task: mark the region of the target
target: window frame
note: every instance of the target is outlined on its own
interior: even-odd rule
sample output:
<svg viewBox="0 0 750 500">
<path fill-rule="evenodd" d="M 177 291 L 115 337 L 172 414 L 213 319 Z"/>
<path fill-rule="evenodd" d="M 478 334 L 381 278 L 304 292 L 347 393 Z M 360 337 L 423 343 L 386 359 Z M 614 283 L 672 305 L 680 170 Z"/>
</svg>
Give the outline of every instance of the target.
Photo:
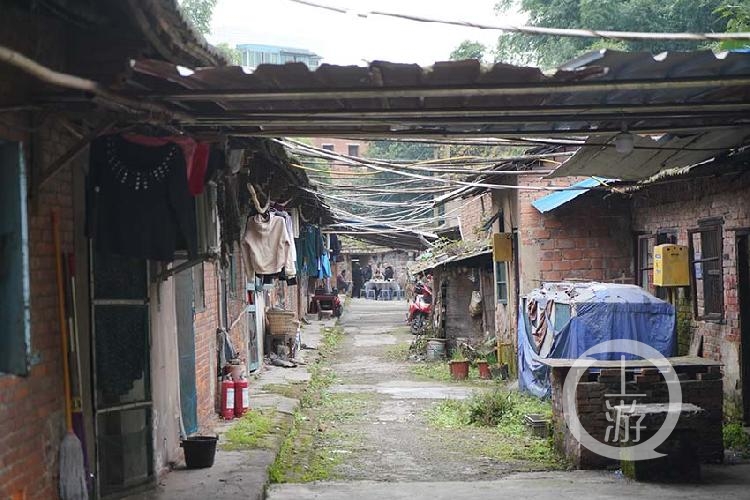
<svg viewBox="0 0 750 500">
<path fill-rule="evenodd" d="M 692 296 L 693 313 L 696 320 L 721 322 L 724 318 L 724 305 L 723 246 L 723 219 L 705 219 L 698 221 L 698 227 L 688 230 L 689 271 L 691 287 L 693 291 Z M 706 262 L 717 263 L 718 271 L 718 292 L 716 296 L 717 303 L 712 305 L 710 313 L 708 309 L 706 299 L 709 295 L 705 292 L 708 286 L 707 273 L 704 266 Z M 705 257 L 704 242 L 704 234 L 716 232 L 717 256 Z M 696 270 L 696 264 L 700 264 L 702 268 L 703 308 L 702 315 L 698 305 L 698 294 Z M 694 238 L 697 233 L 701 239 L 701 257 L 696 260 Z"/>
<path fill-rule="evenodd" d="M 497 303 L 507 305 L 509 300 L 508 281 L 508 271 L 506 262 L 495 262 L 495 291 Z M 500 292 L 504 289 L 504 293 Z"/>
</svg>

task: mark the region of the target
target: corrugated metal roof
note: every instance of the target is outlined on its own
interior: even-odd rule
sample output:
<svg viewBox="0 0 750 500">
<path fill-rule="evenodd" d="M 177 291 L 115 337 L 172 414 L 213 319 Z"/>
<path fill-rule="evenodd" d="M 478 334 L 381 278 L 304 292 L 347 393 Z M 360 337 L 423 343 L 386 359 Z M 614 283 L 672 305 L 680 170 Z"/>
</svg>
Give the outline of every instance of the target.
<svg viewBox="0 0 750 500">
<path fill-rule="evenodd" d="M 561 190 L 533 201 L 532 204 L 539 212 L 544 213 L 555 209 L 571 201 L 590 190 L 590 188 L 605 184 L 602 179 L 589 178 L 571 185 L 568 190 Z"/>
<path fill-rule="evenodd" d="M 420 137 L 451 135 L 477 136 L 576 135 L 604 134 L 619 131 L 624 122 L 633 133 L 746 125 L 750 108 L 750 53 L 730 53 L 718 57 L 709 51 L 665 54 L 654 58 L 651 54 L 601 51 L 589 55 L 548 76 L 538 69 L 501 64 L 483 68 L 477 61 L 440 62 L 430 67 L 374 61 L 368 67 L 323 65 L 311 72 L 304 64 L 262 65 L 251 74 L 238 67 L 204 68 L 187 74 L 170 64 L 142 59 L 135 64 L 134 94 L 143 99 L 169 103 L 194 117 L 182 124 L 190 129 L 230 131 L 256 135 Z"/>
<path fill-rule="evenodd" d="M 708 159 L 726 151 L 740 147 L 750 141 L 750 128 L 731 128 L 684 136 L 666 135 L 656 139 L 643 136 L 634 136 L 634 150 L 626 154 L 618 153 L 613 146 L 614 135 L 591 137 L 587 140 L 584 146 L 553 172 L 549 177 L 581 176 L 599 176 L 612 179 L 631 180 L 647 179 L 663 170 L 687 167 Z"/>
</svg>

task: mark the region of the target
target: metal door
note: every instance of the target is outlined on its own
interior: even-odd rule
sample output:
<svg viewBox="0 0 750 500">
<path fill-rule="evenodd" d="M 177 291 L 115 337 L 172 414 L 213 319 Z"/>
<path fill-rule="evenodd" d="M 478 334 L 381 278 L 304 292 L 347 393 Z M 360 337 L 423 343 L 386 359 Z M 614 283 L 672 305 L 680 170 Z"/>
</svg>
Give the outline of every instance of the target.
<svg viewBox="0 0 750 500">
<path fill-rule="evenodd" d="M 97 490 L 101 497 L 113 495 L 153 482 L 152 409 L 150 374 L 150 348 L 147 262 L 142 260 L 103 254 L 91 251 L 92 348 L 96 449 Z"/>
<path fill-rule="evenodd" d="M 177 338 L 179 359 L 180 397 L 181 413 L 184 427 L 187 434 L 195 433 L 198 429 L 197 414 L 197 400 L 195 358 L 194 313 L 193 270 L 189 268 L 175 275 L 175 297 L 177 328 Z"/>
</svg>

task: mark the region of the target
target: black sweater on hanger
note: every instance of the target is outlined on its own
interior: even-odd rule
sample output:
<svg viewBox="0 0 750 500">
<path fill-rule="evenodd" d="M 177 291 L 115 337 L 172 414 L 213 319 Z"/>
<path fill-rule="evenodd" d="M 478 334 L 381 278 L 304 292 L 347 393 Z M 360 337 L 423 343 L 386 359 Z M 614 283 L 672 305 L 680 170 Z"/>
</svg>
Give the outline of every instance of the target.
<svg viewBox="0 0 750 500">
<path fill-rule="evenodd" d="M 87 235 L 93 238 L 97 250 L 107 253 L 161 261 L 170 261 L 174 259 L 176 250 L 187 250 L 190 258 L 197 257 L 197 236 L 194 200 L 189 191 L 184 157 L 178 145 L 170 143 L 163 146 L 144 146 L 132 143 L 117 135 L 107 135 L 99 138 L 92 143 L 90 151 L 90 170 L 87 185 Z"/>
</svg>

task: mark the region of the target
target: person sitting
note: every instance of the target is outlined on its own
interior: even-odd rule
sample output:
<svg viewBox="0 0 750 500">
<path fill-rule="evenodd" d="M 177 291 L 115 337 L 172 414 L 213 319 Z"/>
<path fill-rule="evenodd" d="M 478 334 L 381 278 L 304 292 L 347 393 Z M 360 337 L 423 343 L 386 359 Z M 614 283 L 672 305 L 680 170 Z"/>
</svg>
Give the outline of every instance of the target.
<svg viewBox="0 0 750 500">
<path fill-rule="evenodd" d="M 392 280 L 394 276 L 394 271 L 392 267 L 388 264 L 385 265 L 385 270 L 383 274 L 385 280 Z"/>
<path fill-rule="evenodd" d="M 378 280 L 383 280 L 383 275 L 381 270 L 379 266 L 374 272 L 373 279 Z"/>
<path fill-rule="evenodd" d="M 342 270 L 336 277 L 336 285 L 338 290 L 343 293 L 347 293 L 349 284 L 346 280 L 345 276 L 346 274 L 346 270 Z"/>
</svg>

